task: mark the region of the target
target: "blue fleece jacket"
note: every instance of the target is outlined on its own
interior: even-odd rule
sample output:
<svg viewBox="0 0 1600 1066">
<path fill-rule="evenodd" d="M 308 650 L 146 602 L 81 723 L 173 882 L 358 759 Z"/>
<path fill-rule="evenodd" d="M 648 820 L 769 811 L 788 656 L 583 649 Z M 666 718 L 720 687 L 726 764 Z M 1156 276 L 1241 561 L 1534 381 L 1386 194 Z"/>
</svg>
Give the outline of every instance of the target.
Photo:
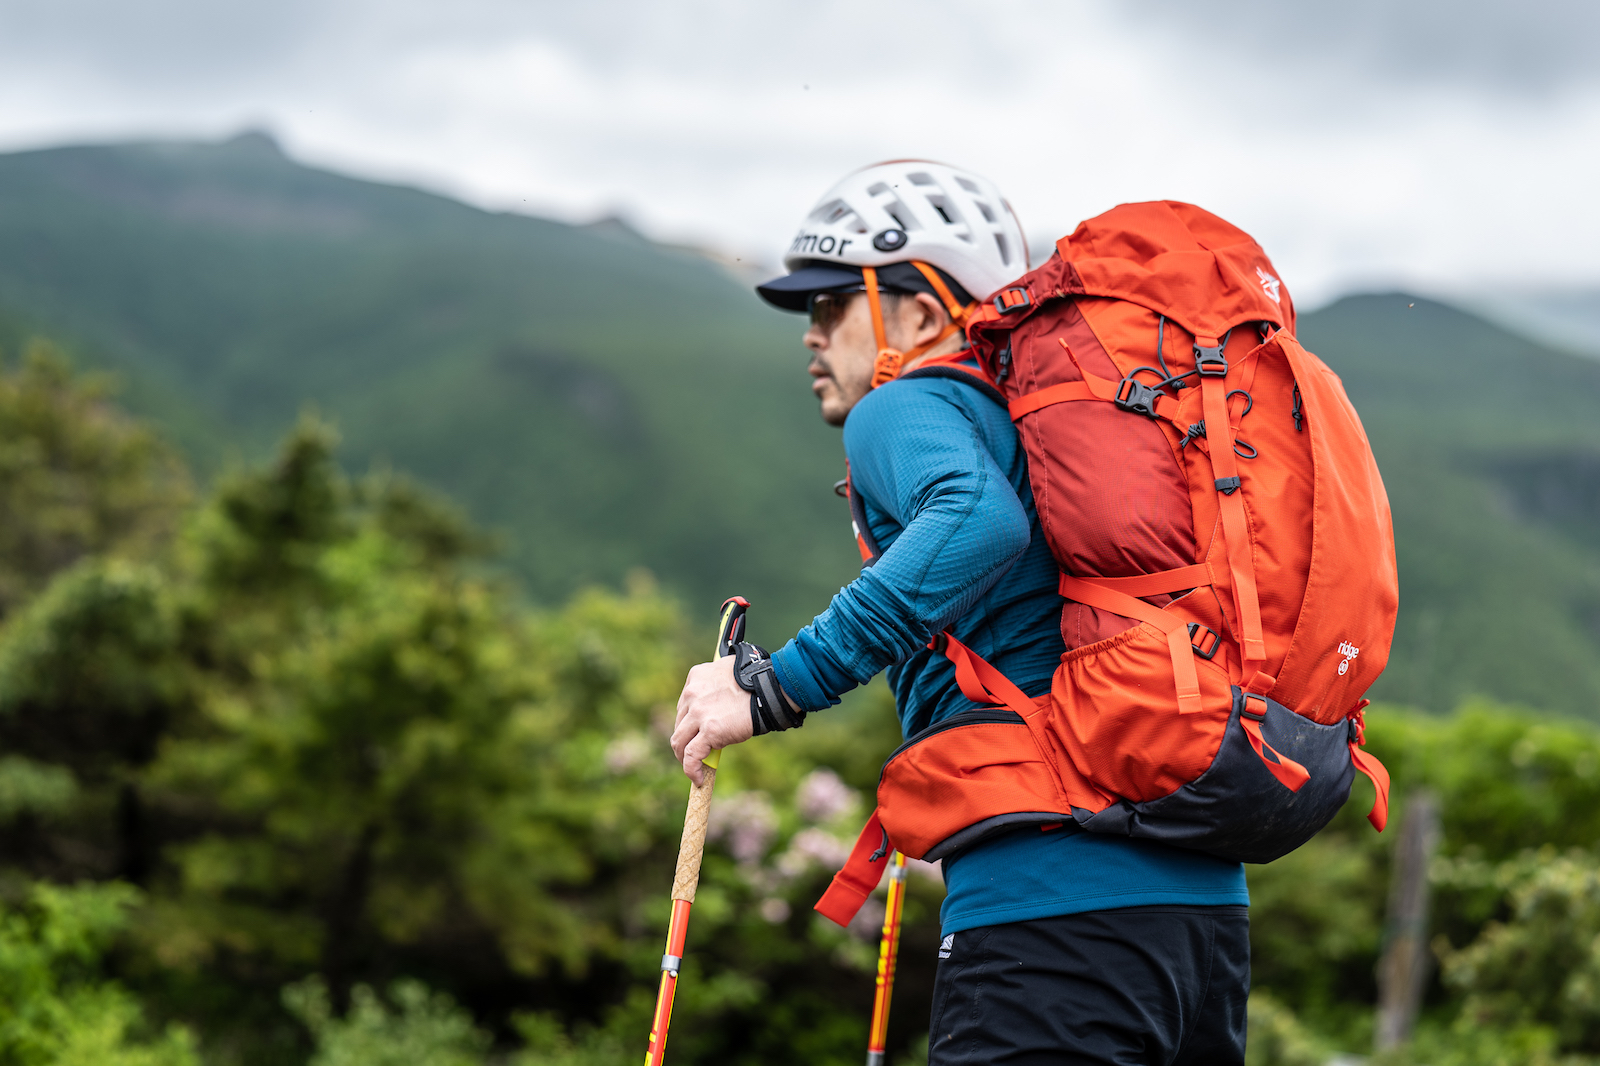
<svg viewBox="0 0 1600 1066">
<path fill-rule="evenodd" d="M 1064 647 L 1058 626 L 1062 601 L 1056 591 L 1057 568 L 1039 529 L 1020 440 L 1005 408 L 978 387 L 946 377 L 911 377 L 877 388 L 856 405 L 845 423 L 844 444 L 852 479 L 882 557 L 835 597 L 827 609 L 773 656 L 779 680 L 790 697 L 810 712 L 837 703 L 840 695 L 887 669 L 904 733 L 908 737 L 973 704 L 960 693 L 951 663 L 925 647 L 932 635 L 946 628 L 1032 696 L 1046 692 Z M 941 915 L 943 932 L 1085 911 L 1151 904 L 1247 904 L 1242 865 L 1165 846 L 1075 831 L 1071 827 L 1046 833 L 1030 828 L 1000 837 L 944 863 L 947 894 Z"/>
</svg>

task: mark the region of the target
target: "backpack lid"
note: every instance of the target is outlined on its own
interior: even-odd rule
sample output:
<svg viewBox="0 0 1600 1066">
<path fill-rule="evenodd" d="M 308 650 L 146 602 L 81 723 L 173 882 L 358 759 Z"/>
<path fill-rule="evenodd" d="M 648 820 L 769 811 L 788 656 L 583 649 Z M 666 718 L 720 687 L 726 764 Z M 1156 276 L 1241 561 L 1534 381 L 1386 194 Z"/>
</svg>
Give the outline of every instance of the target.
<svg viewBox="0 0 1600 1066">
<path fill-rule="evenodd" d="M 1242 322 L 1265 321 L 1294 332 L 1295 314 L 1291 297 L 1264 251 L 1248 234 L 1213 214 L 1191 204 L 1172 200 L 1120 205 L 1083 223 L 1056 244 L 1064 275 L 1059 282 L 1063 292 L 1120 299 L 1136 303 L 1174 321 L 1199 338 L 1217 338 Z M 1048 264 L 1036 273 L 1045 274 L 1056 264 Z"/>
</svg>

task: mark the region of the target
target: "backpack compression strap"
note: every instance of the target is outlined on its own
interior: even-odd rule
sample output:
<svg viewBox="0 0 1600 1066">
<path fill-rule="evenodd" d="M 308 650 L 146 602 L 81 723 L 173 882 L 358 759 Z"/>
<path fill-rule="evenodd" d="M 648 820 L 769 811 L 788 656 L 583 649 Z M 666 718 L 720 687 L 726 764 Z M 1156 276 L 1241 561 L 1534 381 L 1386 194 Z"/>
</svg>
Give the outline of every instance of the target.
<svg viewBox="0 0 1600 1066">
<path fill-rule="evenodd" d="M 1232 579 L 1235 604 L 1241 623 L 1242 675 L 1247 689 L 1264 694 L 1275 680 L 1261 671 L 1266 655 L 1248 524 L 1234 448 L 1234 433 L 1228 413 L 1226 377 L 1229 367 L 1223 353 L 1227 337 L 1220 340 L 1214 337 L 1196 337 L 1194 341 L 1195 362 L 1201 379 L 1203 409 L 1209 429 L 1214 426 L 1220 439 L 1211 440 L 1210 455 Z"/>
</svg>

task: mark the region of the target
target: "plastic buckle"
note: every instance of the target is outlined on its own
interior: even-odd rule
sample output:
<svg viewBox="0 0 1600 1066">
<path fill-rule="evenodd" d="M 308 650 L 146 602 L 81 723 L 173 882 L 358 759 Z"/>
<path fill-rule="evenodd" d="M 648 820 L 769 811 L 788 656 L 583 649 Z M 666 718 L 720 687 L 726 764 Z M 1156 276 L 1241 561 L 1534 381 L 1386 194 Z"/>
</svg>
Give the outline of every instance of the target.
<svg viewBox="0 0 1600 1066">
<path fill-rule="evenodd" d="M 1033 304 L 1027 288 L 1017 287 L 1003 290 L 995 296 L 993 302 L 996 309 L 1000 314 L 1007 314 L 1025 309 Z"/>
<path fill-rule="evenodd" d="M 946 654 L 949 646 L 949 634 L 942 630 L 936 633 L 930 641 L 928 647 L 937 654 L 942 655 Z"/>
<path fill-rule="evenodd" d="M 1196 622 L 1192 622 L 1187 625 L 1190 642 L 1195 654 L 1207 660 L 1212 660 L 1220 647 L 1220 636 L 1208 627 Z M 1197 632 L 1205 634 L 1197 639 Z"/>
<path fill-rule="evenodd" d="M 1120 381 L 1114 402 L 1120 408 L 1154 418 L 1156 414 L 1156 403 L 1164 394 L 1154 387 L 1141 383 L 1128 376 Z"/>
<path fill-rule="evenodd" d="M 1243 694 L 1240 704 L 1241 717 L 1246 717 L 1261 723 L 1265 722 L 1267 707 L 1266 698 L 1257 694 L 1248 692 Z M 1263 709 L 1259 712 L 1250 710 L 1250 703 L 1251 699 L 1260 700 Z"/>
<path fill-rule="evenodd" d="M 1197 344 L 1193 347 L 1197 369 L 1201 377 L 1225 377 L 1228 371 L 1228 363 L 1223 354 L 1223 348 L 1220 344 L 1214 347 L 1203 347 Z"/>
</svg>

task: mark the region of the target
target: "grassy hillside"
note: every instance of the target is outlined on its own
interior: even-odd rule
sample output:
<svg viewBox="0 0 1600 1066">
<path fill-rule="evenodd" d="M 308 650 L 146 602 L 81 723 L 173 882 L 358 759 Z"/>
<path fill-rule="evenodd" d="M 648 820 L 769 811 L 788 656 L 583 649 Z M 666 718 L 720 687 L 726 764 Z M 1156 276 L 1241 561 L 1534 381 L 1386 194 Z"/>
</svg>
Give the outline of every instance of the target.
<svg viewBox="0 0 1600 1066">
<path fill-rule="evenodd" d="M 1401 295 L 1349 298 L 1302 320 L 1301 337 L 1339 372 L 1369 431 L 1394 507 L 1403 599 L 1393 664 L 1375 691 L 1379 696 L 1443 709 L 1474 692 L 1585 716 L 1600 716 L 1600 419 L 1600 363 L 1543 348 L 1443 305 Z"/>
<path fill-rule="evenodd" d="M 61 149 L 0 156 L 0 343 L 39 329 L 73 342 L 85 360 L 122 371 L 134 406 L 163 420 L 203 470 L 216 470 L 231 453 L 260 454 L 308 401 L 340 424 L 349 466 L 389 461 L 444 489 L 507 537 L 507 556 L 535 597 L 552 600 L 588 582 L 618 582 L 632 566 L 648 566 L 696 610 L 738 590 L 757 600 L 756 637 L 781 641 L 856 570 L 842 505 L 828 490 L 841 465 L 836 433 L 818 422 L 803 372 L 797 320 L 770 311 L 711 262 L 625 233 L 480 211 L 440 197 L 302 168 L 257 135 L 217 145 L 154 144 Z M 1393 664 L 1375 694 L 1444 709 L 1472 691 L 1579 715 L 1600 716 L 1600 421 L 1600 364 L 1544 349 L 1456 310 L 1406 296 L 1353 297 L 1302 319 L 1302 337 L 1341 373 L 1367 423 L 1393 498 L 1402 571 L 1402 612 Z"/>
<path fill-rule="evenodd" d="M 774 314 L 703 257 L 662 249 L 613 227 L 601 231 L 476 210 L 434 195 L 345 178 L 296 165 L 264 137 L 248 135 L 220 145 L 152 144 L 51 150 L 0 156 L 0 310 L 13 337 L 36 328 L 67 337 L 88 360 L 123 371 L 134 407 L 163 418 L 203 469 L 217 469 L 231 450 L 258 455 L 308 403 L 337 420 L 349 465 L 390 462 L 444 489 L 506 537 L 507 554 L 534 596 L 550 600 L 588 582 L 616 582 L 637 565 L 654 570 L 693 605 L 709 612 L 722 597 L 742 590 L 758 601 L 753 626 L 764 635 L 802 622 L 855 570 L 846 514 L 829 487 L 843 473 L 836 433 L 817 421 L 793 319 Z"/>
</svg>

